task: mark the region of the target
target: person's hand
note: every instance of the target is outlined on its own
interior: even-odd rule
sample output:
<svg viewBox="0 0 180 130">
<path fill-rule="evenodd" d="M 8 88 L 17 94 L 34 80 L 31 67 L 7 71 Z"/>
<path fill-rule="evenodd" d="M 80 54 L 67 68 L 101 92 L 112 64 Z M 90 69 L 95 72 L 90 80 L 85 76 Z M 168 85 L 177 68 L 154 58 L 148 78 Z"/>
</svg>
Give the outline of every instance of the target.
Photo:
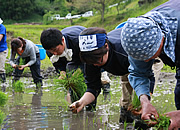
<svg viewBox="0 0 180 130">
<path fill-rule="evenodd" d="M 18 66 L 15 64 L 13 64 L 12 67 L 15 68 Z"/>
<path fill-rule="evenodd" d="M 26 67 L 28 66 L 25 65 L 19 65 L 18 68 L 20 70 L 22 70 Z"/>
<path fill-rule="evenodd" d="M 80 101 L 77 101 L 73 103 L 68 107 L 72 110 L 73 113 L 77 113 L 81 111 L 82 110 L 84 106 Z"/>
<path fill-rule="evenodd" d="M 60 71 L 60 75 L 58 79 L 65 79 L 66 75 L 66 72 L 64 71 Z"/>
<path fill-rule="evenodd" d="M 149 126 L 153 126 L 158 123 L 156 122 L 158 121 L 156 121 L 159 116 L 154 106 L 153 107 L 149 100 L 147 96 L 146 95 L 142 95 L 141 97 L 140 95 L 140 99 L 142 107 L 142 112 L 141 119 L 145 121 Z"/>
<path fill-rule="evenodd" d="M 168 130 L 178 130 L 179 127 L 180 129 L 180 110 L 176 111 L 174 111 L 166 113 L 164 114 L 171 118 L 170 120 L 171 122 L 169 126 Z"/>
</svg>

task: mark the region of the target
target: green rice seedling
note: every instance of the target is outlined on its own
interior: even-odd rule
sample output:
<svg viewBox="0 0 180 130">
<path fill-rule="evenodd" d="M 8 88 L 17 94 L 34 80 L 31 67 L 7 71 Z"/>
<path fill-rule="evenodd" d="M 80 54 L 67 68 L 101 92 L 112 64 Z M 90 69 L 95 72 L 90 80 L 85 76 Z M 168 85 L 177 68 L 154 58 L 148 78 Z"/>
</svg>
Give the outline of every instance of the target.
<svg viewBox="0 0 180 130">
<path fill-rule="evenodd" d="M 5 63 L 5 66 L 6 74 L 9 75 L 13 72 L 14 68 L 8 63 Z"/>
<path fill-rule="evenodd" d="M 133 97 L 132 104 L 135 109 L 136 108 L 140 107 L 141 104 L 139 99 L 137 95 L 136 94 L 135 92 Z"/>
<path fill-rule="evenodd" d="M 7 95 L 3 92 L 0 91 L 0 106 L 3 106 L 7 103 L 8 99 L 8 95 Z"/>
<path fill-rule="evenodd" d="M 19 80 L 17 82 L 16 80 L 13 84 L 13 86 L 14 92 L 24 92 L 25 87 L 24 83 Z"/>
<path fill-rule="evenodd" d="M 125 120 L 124 125 L 124 130 L 126 130 L 128 124 Z"/>
<path fill-rule="evenodd" d="M 160 129 L 164 130 L 168 130 L 168 128 L 170 124 L 170 117 L 168 117 L 165 115 L 160 114 L 158 119 L 157 120 L 157 124 L 155 125 L 155 129 L 158 130 L 162 130 Z"/>
<path fill-rule="evenodd" d="M 0 109 L 0 124 L 2 124 L 5 117 L 5 115 Z"/>
<path fill-rule="evenodd" d="M 133 96 L 132 103 L 129 105 L 128 110 L 130 111 L 135 115 L 139 115 L 141 110 L 141 104 L 139 99 L 137 95 L 136 94 L 135 92 Z"/>
<path fill-rule="evenodd" d="M 55 81 L 57 85 L 56 84 L 55 89 L 59 89 L 59 91 L 62 87 L 66 89 L 66 90 L 70 90 L 68 89 L 70 88 L 72 92 L 71 93 L 71 101 L 73 102 L 78 100 L 82 97 L 85 92 L 87 88 L 86 83 L 85 85 L 85 81 L 82 71 L 79 69 L 77 69 L 77 70 L 69 72 L 67 72 L 67 76 L 64 76 L 61 80 L 57 79 L 59 80 L 56 79 Z"/>
</svg>

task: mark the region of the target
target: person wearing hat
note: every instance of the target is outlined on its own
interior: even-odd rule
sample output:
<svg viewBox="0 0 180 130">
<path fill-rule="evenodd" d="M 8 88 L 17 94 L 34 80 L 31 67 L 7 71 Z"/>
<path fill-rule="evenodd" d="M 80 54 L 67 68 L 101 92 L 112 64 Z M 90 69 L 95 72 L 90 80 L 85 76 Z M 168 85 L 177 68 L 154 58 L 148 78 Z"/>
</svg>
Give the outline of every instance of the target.
<svg viewBox="0 0 180 130">
<path fill-rule="evenodd" d="M 180 110 L 180 50 L 179 52 L 180 44 L 180 0 L 169 0 L 169 1 L 157 7 L 144 15 L 134 18 L 129 18 L 123 28 L 121 34 L 121 42 L 124 49 L 127 52 L 129 61 L 130 62 L 129 71 L 130 73 L 128 78 L 130 83 L 136 92 L 141 102 L 142 108 L 142 114 L 141 118 L 144 120 L 149 120 L 150 125 L 154 125 L 156 122 L 151 121 L 152 117 L 158 118 L 158 114 L 154 106 L 150 103 L 149 84 L 149 76 L 151 75 L 152 69 L 151 69 L 155 58 L 158 57 L 163 61 L 165 65 L 169 65 L 172 69 L 176 69 L 176 76 L 177 81 L 176 86 L 174 91 L 175 97 L 175 103 L 177 110 Z M 180 124 L 171 123 L 170 128 L 180 128 Z M 171 115 L 171 122 L 175 121 Z"/>
<path fill-rule="evenodd" d="M 41 34 L 40 40 L 42 45 L 44 49 L 46 49 L 47 54 L 56 70 L 56 72 L 60 74 L 59 80 L 60 79 L 64 76 L 61 75 L 66 75 L 66 71 L 71 71 L 75 69 L 80 68 L 84 75 L 84 63 L 81 62 L 79 55 L 80 50 L 79 49 L 79 39 L 78 39 L 80 32 L 84 30 L 86 28 L 82 26 L 70 26 L 72 27 L 67 27 L 61 30 L 61 31 L 55 28 L 51 28 L 44 30 Z M 71 95 L 73 94 L 73 91 L 69 90 L 70 93 L 67 94 L 67 101 L 71 103 L 71 102 L 75 102 L 71 99 Z M 94 102 L 90 105 L 86 106 L 86 110 L 91 110 L 92 108 L 94 109 L 96 105 L 96 102 Z M 107 92 L 109 92 L 107 88 L 110 87 L 110 84 L 106 79 L 107 83 L 106 81 L 103 85 L 105 89 L 103 89 Z M 105 75 L 106 77 L 108 76 L 106 75 Z"/>
<path fill-rule="evenodd" d="M 86 63 L 85 65 L 85 69 L 87 84 L 87 90 L 82 98 L 78 101 L 77 101 L 70 105 L 70 109 L 71 108 L 73 112 L 77 112 L 81 111 L 84 106 L 88 104 L 97 99 L 98 96 L 101 90 L 101 70 L 102 68 L 106 71 L 114 75 L 120 76 L 121 78 L 122 92 L 122 97 L 120 100 L 120 104 L 121 108 L 120 113 L 120 118 L 119 122 L 122 123 L 126 122 L 127 123 L 132 123 L 134 119 L 134 117 L 131 113 L 131 112 L 127 110 L 131 102 L 131 97 L 133 89 L 132 88 L 128 81 L 127 77 L 129 72 L 128 71 L 129 63 L 127 54 L 122 47 L 121 44 L 120 36 L 122 28 L 117 29 L 113 30 L 107 34 L 105 29 L 96 27 L 91 27 L 82 31 L 79 37 L 80 57 L 82 61 Z M 150 76 L 153 77 L 153 74 Z"/>
<path fill-rule="evenodd" d="M 6 58 L 8 54 L 8 49 L 6 39 L 6 29 L 4 25 L 3 24 L 2 25 L 3 21 L 0 17 L 0 81 L 3 83 L 7 82 L 6 81 L 6 77 L 5 64 Z"/>
</svg>

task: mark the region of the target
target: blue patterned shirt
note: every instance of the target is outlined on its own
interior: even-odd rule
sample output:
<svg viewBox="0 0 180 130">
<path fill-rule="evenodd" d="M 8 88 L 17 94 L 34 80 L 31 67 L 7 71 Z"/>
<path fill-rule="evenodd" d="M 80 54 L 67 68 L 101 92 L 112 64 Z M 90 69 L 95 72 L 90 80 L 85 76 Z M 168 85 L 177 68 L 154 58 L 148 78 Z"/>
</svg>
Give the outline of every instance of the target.
<svg viewBox="0 0 180 130">
<path fill-rule="evenodd" d="M 172 15 L 180 13 L 180 10 L 175 10 L 175 8 L 170 7 L 169 9 L 167 4 L 167 7 L 165 4 L 165 8 L 168 8 L 168 10 L 164 11 L 164 9 L 162 5 L 161 5 L 159 9 L 158 7 L 155 9 L 159 11 L 152 11 L 145 14 L 145 16 L 150 17 L 159 25 L 161 29 L 164 34 L 165 38 L 164 46 L 163 50 L 166 55 L 173 61 L 171 62 L 175 62 L 175 47 L 176 43 L 177 31 L 179 27 L 178 24 L 178 20 L 179 22 L 180 18 L 179 16 L 176 17 Z M 148 62 L 137 60 L 129 56 L 128 58 L 130 63 L 129 70 L 130 73 L 128 78 L 131 85 L 134 89 L 135 90 L 138 97 L 143 94 L 150 96 L 149 92 L 150 84 L 149 76 L 151 75 L 152 71 L 153 60 L 152 60 Z M 173 13 L 175 11 L 178 13 Z M 162 10 L 161 8 L 162 6 Z"/>
</svg>

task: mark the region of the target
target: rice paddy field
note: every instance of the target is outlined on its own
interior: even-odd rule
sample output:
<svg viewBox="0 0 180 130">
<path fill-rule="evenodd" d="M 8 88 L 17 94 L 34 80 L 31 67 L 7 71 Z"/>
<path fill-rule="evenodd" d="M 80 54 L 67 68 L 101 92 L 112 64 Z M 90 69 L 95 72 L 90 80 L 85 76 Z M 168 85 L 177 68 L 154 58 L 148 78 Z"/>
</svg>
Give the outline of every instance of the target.
<svg viewBox="0 0 180 130">
<path fill-rule="evenodd" d="M 12 82 L 11 84 L 12 77 L 8 77 L 6 84 L 6 90 L 5 92 L 8 96 L 9 100 L 5 106 L 1 107 L 1 111 L 4 112 L 5 116 L 2 124 L 0 129 L 7 130 L 5 129 L 24 130 L 36 130 L 34 129 L 43 130 L 76 130 L 80 129 L 85 130 L 109 130 L 124 129 L 124 126 L 119 124 L 119 118 L 120 112 L 119 100 L 122 94 L 122 90 L 120 81 L 118 76 L 111 76 L 111 89 L 110 93 L 103 94 L 102 91 L 100 95 L 97 102 L 96 111 L 88 111 L 82 110 L 79 114 L 74 114 L 68 109 L 69 104 L 66 100 L 66 91 L 62 88 L 57 92 L 52 89 L 57 85 L 54 79 L 58 77 L 54 77 L 48 78 L 43 80 L 43 88 L 37 91 L 35 88 L 35 86 L 30 77 L 23 77 L 19 80 L 24 84 L 23 92 L 15 92 L 12 88 Z M 175 82 L 174 73 L 166 73 L 162 72 L 156 88 L 152 97 L 152 103 L 158 111 L 159 113 L 163 113 L 175 110 L 174 99 L 174 92 Z M 131 125 L 130 129 L 134 129 L 132 123 Z"/>
</svg>

